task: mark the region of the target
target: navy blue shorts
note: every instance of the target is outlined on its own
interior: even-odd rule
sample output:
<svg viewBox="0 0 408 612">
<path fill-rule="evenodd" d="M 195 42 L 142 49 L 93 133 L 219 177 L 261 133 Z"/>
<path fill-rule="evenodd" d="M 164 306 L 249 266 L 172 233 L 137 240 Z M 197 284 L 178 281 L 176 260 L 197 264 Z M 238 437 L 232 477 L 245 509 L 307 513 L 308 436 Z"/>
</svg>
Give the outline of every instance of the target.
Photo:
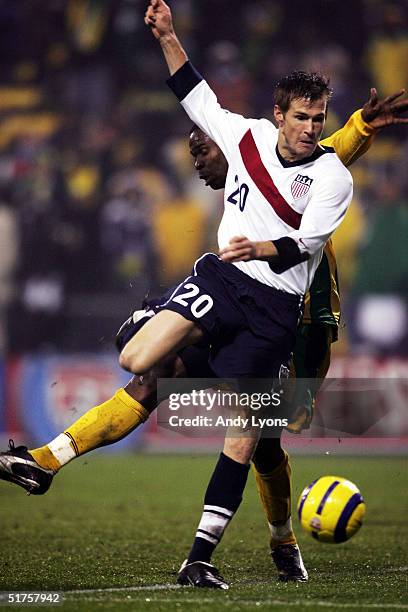
<svg viewBox="0 0 408 612">
<path fill-rule="evenodd" d="M 197 261 L 190 275 L 179 285 L 150 305 L 155 312 L 166 309 L 174 311 L 197 324 L 204 332 L 203 343 L 206 347 L 210 369 L 216 376 L 226 378 L 253 377 L 260 378 L 278 377 L 281 365 L 287 365 L 294 346 L 297 325 L 301 314 L 300 297 L 280 291 L 265 285 L 253 279 L 239 270 L 236 266 L 222 262 L 215 254 L 206 254 Z M 188 348 L 184 356 L 188 358 Z"/>
</svg>

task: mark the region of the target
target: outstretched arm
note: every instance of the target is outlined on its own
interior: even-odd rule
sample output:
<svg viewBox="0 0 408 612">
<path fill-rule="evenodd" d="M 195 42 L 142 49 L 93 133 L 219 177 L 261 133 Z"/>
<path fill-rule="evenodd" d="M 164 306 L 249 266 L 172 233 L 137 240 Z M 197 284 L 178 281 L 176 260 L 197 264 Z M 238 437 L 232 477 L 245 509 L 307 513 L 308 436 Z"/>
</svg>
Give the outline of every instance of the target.
<svg viewBox="0 0 408 612">
<path fill-rule="evenodd" d="M 200 74 L 188 60 L 188 57 L 174 31 L 171 12 L 164 0 L 150 0 L 145 16 L 145 22 L 151 29 L 153 34 L 160 44 L 171 75 L 167 82 L 193 123 L 199 127 L 220 147 L 224 154 L 228 158 L 230 151 L 236 152 L 236 148 L 242 137 L 255 120 L 248 120 L 240 115 L 226 111 L 220 105 L 215 94 Z"/>
<path fill-rule="evenodd" d="M 342 128 L 321 142 L 322 145 L 334 147 L 337 154 L 344 165 L 349 166 L 365 153 L 372 144 L 374 136 L 380 129 L 391 125 L 408 123 L 408 118 L 400 116 L 408 110 L 408 98 L 400 99 L 406 90 L 401 90 L 379 101 L 376 89 L 372 87 L 370 98 L 360 110 L 356 111 Z"/>
<path fill-rule="evenodd" d="M 150 27 L 153 34 L 159 41 L 171 75 L 173 75 L 187 61 L 188 57 L 174 31 L 171 11 L 168 5 L 162 0 L 150 0 L 150 3 L 146 11 L 144 20 L 146 25 Z"/>
</svg>

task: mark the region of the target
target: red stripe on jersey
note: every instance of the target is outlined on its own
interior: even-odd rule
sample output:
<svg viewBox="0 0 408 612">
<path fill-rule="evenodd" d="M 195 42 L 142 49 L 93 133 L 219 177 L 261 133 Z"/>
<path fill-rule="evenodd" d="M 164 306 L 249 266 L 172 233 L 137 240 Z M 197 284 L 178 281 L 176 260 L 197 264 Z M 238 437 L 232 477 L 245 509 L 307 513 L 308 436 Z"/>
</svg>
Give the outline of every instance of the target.
<svg viewBox="0 0 408 612">
<path fill-rule="evenodd" d="M 302 215 L 293 210 L 280 193 L 276 187 L 272 179 L 262 161 L 251 131 L 249 129 L 244 135 L 239 144 L 242 159 L 248 173 L 258 188 L 272 207 L 277 215 L 287 224 L 295 229 L 299 228 L 302 217 Z"/>
</svg>

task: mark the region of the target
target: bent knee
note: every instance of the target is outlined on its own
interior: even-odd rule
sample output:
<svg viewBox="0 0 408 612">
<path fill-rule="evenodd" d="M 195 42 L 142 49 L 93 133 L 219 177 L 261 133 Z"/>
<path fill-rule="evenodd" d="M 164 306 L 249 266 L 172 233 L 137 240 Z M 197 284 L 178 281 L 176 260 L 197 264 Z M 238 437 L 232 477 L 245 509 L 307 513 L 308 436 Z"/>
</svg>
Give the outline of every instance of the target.
<svg viewBox="0 0 408 612">
<path fill-rule="evenodd" d="M 144 352 L 141 348 L 136 350 L 134 347 L 130 348 L 128 343 L 122 350 L 119 356 L 119 365 L 124 369 L 134 374 L 144 374 L 151 368 L 152 364 L 149 362 L 147 353 Z"/>
</svg>

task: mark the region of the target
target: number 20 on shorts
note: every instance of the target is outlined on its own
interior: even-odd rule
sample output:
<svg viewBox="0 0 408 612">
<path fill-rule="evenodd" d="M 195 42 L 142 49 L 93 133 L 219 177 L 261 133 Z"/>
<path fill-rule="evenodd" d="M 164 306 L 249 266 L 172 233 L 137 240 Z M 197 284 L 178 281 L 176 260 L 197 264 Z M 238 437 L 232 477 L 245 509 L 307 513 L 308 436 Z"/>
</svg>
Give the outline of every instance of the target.
<svg viewBox="0 0 408 612">
<path fill-rule="evenodd" d="M 192 283 L 186 283 L 184 287 L 187 291 L 178 295 L 173 298 L 173 301 L 185 307 L 189 307 L 192 313 L 196 318 L 200 318 L 210 311 L 213 305 L 213 299 L 209 295 L 205 294 L 199 295 L 200 290 L 198 286 Z M 191 301 L 194 297 L 195 299 Z"/>
</svg>

